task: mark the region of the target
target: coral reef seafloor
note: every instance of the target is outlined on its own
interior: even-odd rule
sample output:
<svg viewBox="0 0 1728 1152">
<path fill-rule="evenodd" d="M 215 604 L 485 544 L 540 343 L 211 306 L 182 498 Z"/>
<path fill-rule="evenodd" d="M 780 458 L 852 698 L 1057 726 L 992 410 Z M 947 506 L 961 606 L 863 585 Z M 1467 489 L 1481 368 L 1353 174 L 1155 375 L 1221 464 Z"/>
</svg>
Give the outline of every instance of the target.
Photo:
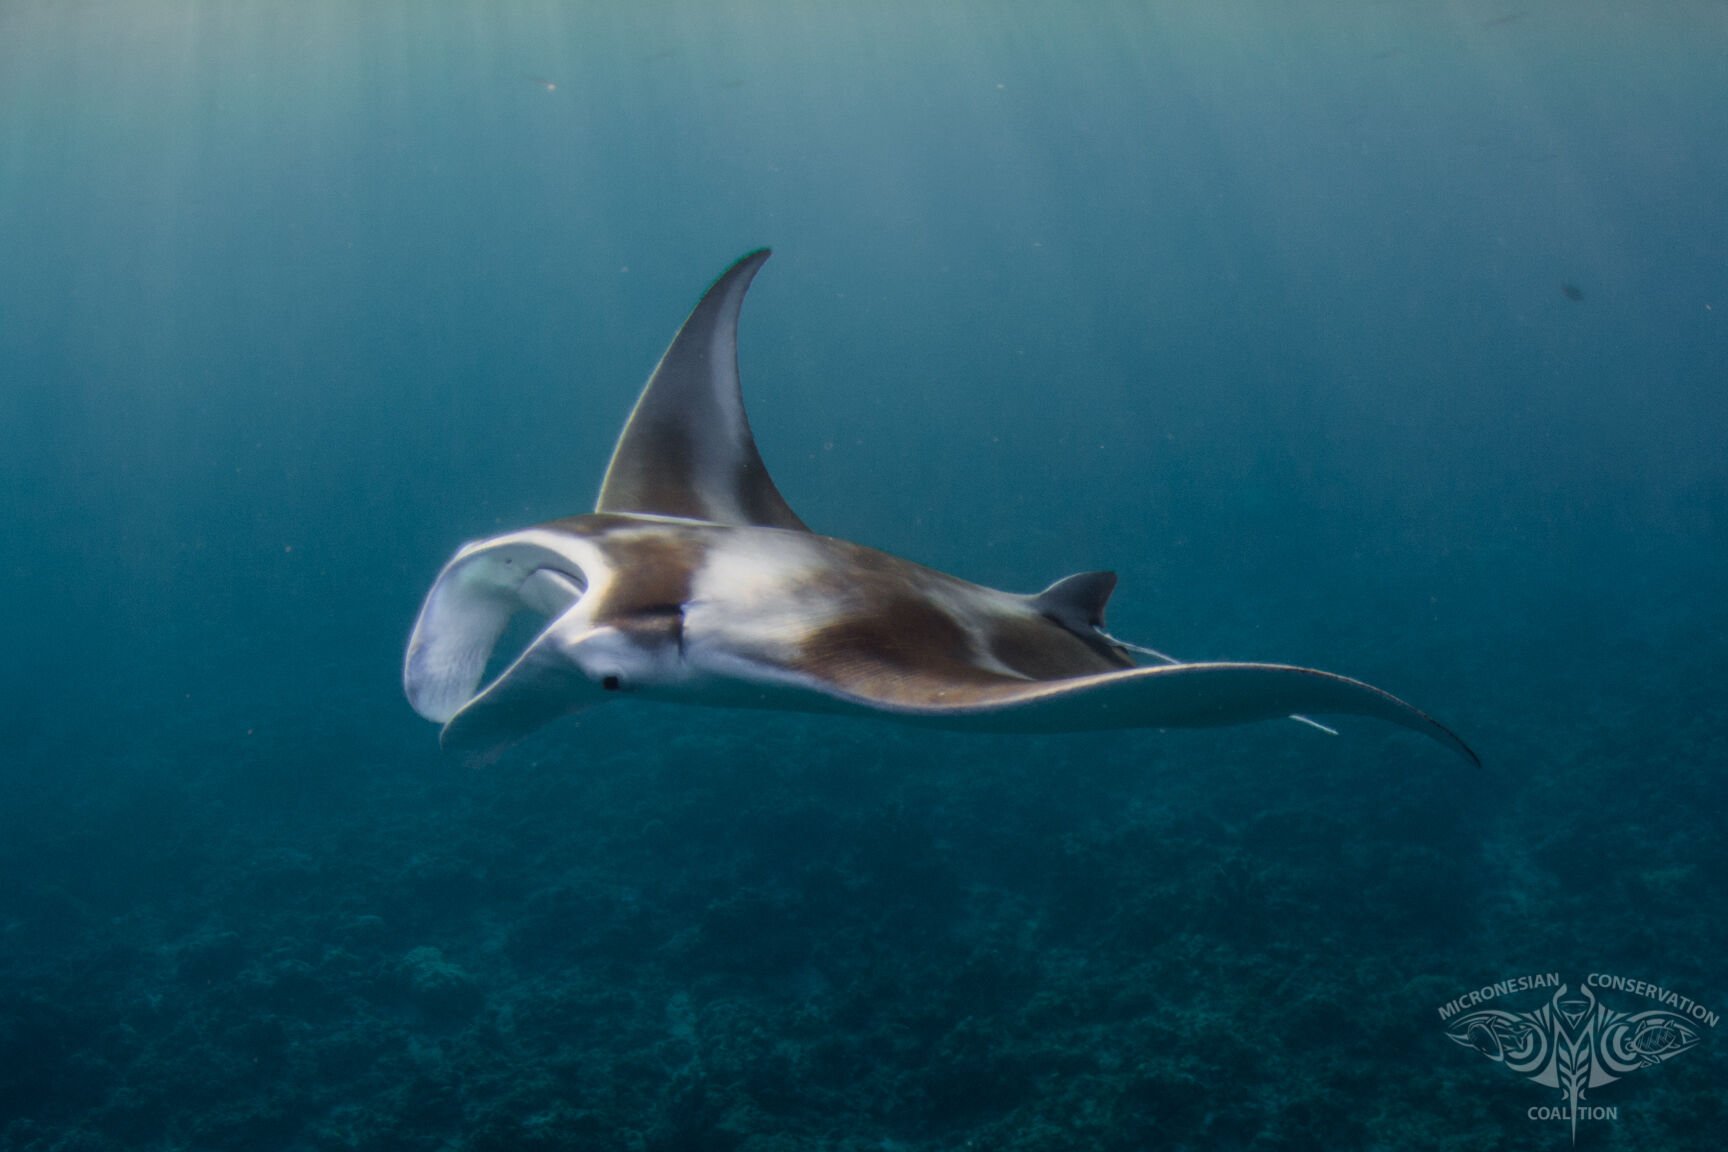
<svg viewBox="0 0 1728 1152">
<path fill-rule="evenodd" d="M 482 772 L 429 755 L 408 767 L 384 739 L 333 752 L 329 732 L 259 731 L 241 753 L 133 760 L 128 786 L 68 772 L 12 785 L 0 910 L 0 1146 L 10 1149 L 391 1150 L 1016 1150 L 1186 1148 L 1555 1148 L 1567 1135 L 1525 1113 L 1554 1094 L 1447 1040 L 1435 1010 L 1458 992 L 1528 970 L 1624 967 L 1706 995 L 1720 990 L 1721 920 L 1699 914 L 1728 858 L 1702 811 L 1710 797 L 1701 727 L 1666 735 L 1666 772 L 1587 732 L 1555 752 L 1570 768 L 1543 780 L 1478 774 L 1407 736 L 1356 725 L 1340 742 L 1284 724 L 1220 733 L 964 739 L 861 722 L 623 708 L 546 736 Z M 1716 1148 L 1728 1108 L 1718 1053 L 1707 1047 L 1599 1091 L 1620 1119 L 1586 1126 L 1578 1143 L 1594 1148 Z"/>
</svg>

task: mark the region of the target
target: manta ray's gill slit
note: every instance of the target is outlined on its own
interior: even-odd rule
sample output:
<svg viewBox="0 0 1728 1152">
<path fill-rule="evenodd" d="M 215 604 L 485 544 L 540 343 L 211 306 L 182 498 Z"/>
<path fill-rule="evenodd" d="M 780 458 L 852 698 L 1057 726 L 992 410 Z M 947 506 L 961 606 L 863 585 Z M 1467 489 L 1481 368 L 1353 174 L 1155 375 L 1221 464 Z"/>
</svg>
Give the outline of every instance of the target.
<svg viewBox="0 0 1728 1152">
<path fill-rule="evenodd" d="M 669 632 L 676 646 L 680 659 L 686 655 L 685 617 L 683 604 L 677 603 L 649 605 L 638 610 L 633 614 L 661 633 Z"/>
</svg>

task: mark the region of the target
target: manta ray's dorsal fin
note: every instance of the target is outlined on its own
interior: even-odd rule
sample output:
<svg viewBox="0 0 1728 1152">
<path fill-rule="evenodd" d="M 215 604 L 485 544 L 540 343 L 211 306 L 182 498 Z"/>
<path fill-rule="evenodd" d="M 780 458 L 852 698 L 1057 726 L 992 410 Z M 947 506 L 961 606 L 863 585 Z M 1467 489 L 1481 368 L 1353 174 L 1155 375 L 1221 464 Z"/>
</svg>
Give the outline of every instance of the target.
<svg viewBox="0 0 1728 1152">
<path fill-rule="evenodd" d="M 754 275 L 771 254 L 766 248 L 745 255 L 720 276 L 693 310 L 659 362 L 623 430 L 602 485 L 596 511 L 672 516 L 732 525 L 807 530 L 774 485 L 755 445 L 743 406 L 737 363 L 737 326 L 743 299 Z"/>
<path fill-rule="evenodd" d="M 1044 615 L 1057 621 L 1072 631 L 1084 634 L 1103 627 L 1106 603 L 1117 585 L 1117 575 L 1109 570 L 1078 573 L 1061 579 L 1031 598 L 1033 606 Z"/>
</svg>

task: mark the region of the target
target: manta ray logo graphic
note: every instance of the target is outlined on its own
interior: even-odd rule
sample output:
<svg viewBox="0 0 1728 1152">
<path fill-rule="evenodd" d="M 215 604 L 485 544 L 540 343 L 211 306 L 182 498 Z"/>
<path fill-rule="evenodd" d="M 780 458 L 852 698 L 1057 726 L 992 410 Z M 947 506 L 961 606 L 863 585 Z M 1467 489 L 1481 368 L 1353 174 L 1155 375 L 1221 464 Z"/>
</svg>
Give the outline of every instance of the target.
<svg viewBox="0 0 1728 1152">
<path fill-rule="evenodd" d="M 1714 1028 L 1720 1017 L 1694 1001 L 1647 982 L 1598 973 L 1590 974 L 1576 990 L 1561 982 L 1556 972 L 1505 980 L 1462 996 L 1439 1008 L 1449 1038 L 1560 1094 L 1561 1104 L 1529 1108 L 1530 1119 L 1569 1121 L 1572 1142 L 1576 1145 L 1578 1120 L 1616 1120 L 1619 1108 L 1590 1104 L 1588 1093 L 1640 1069 L 1649 1068 L 1698 1045 L 1706 1028 Z M 1548 1001 L 1530 1012 L 1493 1008 L 1466 1010 L 1499 996 L 1538 988 L 1557 988 Z M 1634 994 L 1668 1007 L 1623 1012 L 1598 1001 L 1598 988 Z"/>
</svg>

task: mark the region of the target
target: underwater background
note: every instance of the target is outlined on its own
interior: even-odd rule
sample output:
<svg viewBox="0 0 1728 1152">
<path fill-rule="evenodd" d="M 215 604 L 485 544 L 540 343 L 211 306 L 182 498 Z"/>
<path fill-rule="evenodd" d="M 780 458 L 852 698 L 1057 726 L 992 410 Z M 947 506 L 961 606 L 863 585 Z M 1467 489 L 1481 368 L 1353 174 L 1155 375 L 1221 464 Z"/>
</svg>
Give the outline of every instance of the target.
<svg viewBox="0 0 1728 1152">
<path fill-rule="evenodd" d="M 1728 6 L 1715 1 L 1095 2 L 194 3 L 4 0 L 0 30 L 0 1148 L 39 1150 L 833 1150 L 1720 1148 L 1728 1125 L 1728 1035 L 1702 1021 L 1690 1049 L 1587 1093 L 1614 1118 L 1531 1119 L 1564 1098 L 1448 1035 L 1443 1004 L 1526 974 L 1622 974 L 1728 1011 L 1728 666 Z M 849 719 L 616 704 L 550 730 L 478 772 L 447 756 L 401 696 L 400 657 L 422 594 L 460 542 L 586 510 L 640 384 L 701 290 L 736 256 L 775 246 L 744 311 L 740 361 L 756 437 L 782 492 L 812 527 L 1017 592 L 1084 568 L 1119 571 L 1111 631 L 1181 656 L 1309 663 L 1381 684 L 1449 723 L 1483 755 L 1479 772 L 1409 733 L 1371 722 L 1039 737 L 972 737 Z M 1535 1012 L 1543 990 L 1483 1004 Z"/>
</svg>

